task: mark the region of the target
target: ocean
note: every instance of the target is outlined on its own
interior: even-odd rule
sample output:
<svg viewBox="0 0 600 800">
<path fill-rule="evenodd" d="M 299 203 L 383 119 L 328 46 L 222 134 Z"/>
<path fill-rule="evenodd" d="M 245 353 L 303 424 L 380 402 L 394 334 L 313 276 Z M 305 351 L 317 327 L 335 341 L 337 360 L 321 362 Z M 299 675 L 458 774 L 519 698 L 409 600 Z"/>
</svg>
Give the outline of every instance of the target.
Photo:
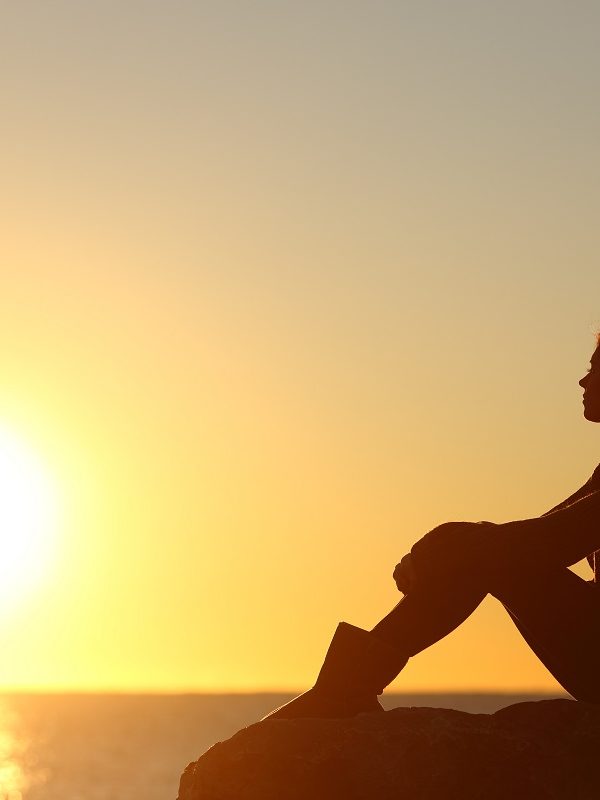
<svg viewBox="0 0 600 800">
<path fill-rule="evenodd" d="M 2 694 L 0 698 L 0 800 L 175 800 L 181 773 L 187 764 L 197 758 L 216 742 L 228 738 L 241 728 L 251 724 L 291 696 L 280 694 L 199 694 L 177 695 L 103 694 Z M 455 708 L 475 713 L 489 713 L 512 703 L 562 695 L 455 694 L 389 694 L 382 697 L 385 708 L 400 706 L 431 706 Z"/>
</svg>

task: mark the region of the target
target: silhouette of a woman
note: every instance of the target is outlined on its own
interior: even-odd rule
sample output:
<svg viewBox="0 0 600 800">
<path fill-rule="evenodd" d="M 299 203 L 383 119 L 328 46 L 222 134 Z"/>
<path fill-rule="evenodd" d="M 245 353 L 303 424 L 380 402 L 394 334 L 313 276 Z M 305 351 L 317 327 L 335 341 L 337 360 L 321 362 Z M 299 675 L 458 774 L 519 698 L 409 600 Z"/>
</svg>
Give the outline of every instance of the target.
<svg viewBox="0 0 600 800">
<path fill-rule="evenodd" d="M 600 464 L 586 483 L 572 495 L 540 517 L 499 524 L 488 522 L 449 522 L 435 528 L 414 544 L 393 571 L 394 581 L 405 597 L 369 632 L 344 622 L 338 625 L 314 687 L 264 717 L 269 718 L 320 717 L 350 717 L 359 713 L 383 710 L 377 699 L 410 658 L 452 632 L 474 611 L 488 593 L 500 601 L 532 650 L 557 680 L 575 699 L 600 704 Z M 600 333 L 588 372 L 578 383 L 583 389 L 584 418 L 600 423 Z M 594 571 L 594 580 L 586 581 L 567 568 L 586 557 Z"/>
</svg>

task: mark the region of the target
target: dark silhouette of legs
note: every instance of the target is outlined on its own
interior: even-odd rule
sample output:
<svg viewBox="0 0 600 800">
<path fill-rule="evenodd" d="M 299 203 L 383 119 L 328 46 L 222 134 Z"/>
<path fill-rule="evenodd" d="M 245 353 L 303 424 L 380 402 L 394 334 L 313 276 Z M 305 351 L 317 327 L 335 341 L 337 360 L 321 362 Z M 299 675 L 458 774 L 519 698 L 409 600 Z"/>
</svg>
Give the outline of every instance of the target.
<svg viewBox="0 0 600 800">
<path fill-rule="evenodd" d="M 564 568 L 542 573 L 534 579 L 510 581 L 492 593 L 503 603 L 511 618 L 532 650 L 556 679 L 576 700 L 600 703 L 600 586 L 582 579 L 568 569 Z"/>
<path fill-rule="evenodd" d="M 435 541 L 439 557 L 428 562 L 427 578 L 421 576 L 415 587 L 369 632 L 342 622 L 338 626 L 315 685 L 306 692 L 272 712 L 264 718 L 320 717 L 341 717 L 382 710 L 375 699 L 402 669 L 408 659 L 447 635 L 462 623 L 478 606 L 489 592 L 501 602 L 529 646 L 560 684 L 577 700 L 600 703 L 600 586 L 583 580 L 566 568 L 549 566 L 526 548 L 519 549 L 513 541 L 508 547 L 504 538 L 495 535 L 493 527 L 477 529 L 452 526 L 438 531 Z"/>
<path fill-rule="evenodd" d="M 403 598 L 371 631 L 374 635 L 398 647 L 402 647 L 412 657 L 446 636 L 468 618 L 488 593 L 474 583 L 464 585 L 459 589 L 439 582 L 434 585 L 423 585 L 415 589 Z"/>
<path fill-rule="evenodd" d="M 405 596 L 387 616 L 373 628 L 372 633 L 390 644 L 405 648 L 407 653 L 414 655 L 445 636 L 461 624 L 477 607 L 488 593 L 500 600 L 529 646 L 560 684 L 576 699 L 600 703 L 600 586 L 584 580 L 566 568 L 536 570 L 529 565 L 521 567 L 516 563 L 512 569 L 505 568 L 493 576 L 488 573 L 453 574 L 451 582 L 448 576 L 442 576 L 435 583 L 423 584 Z"/>
</svg>

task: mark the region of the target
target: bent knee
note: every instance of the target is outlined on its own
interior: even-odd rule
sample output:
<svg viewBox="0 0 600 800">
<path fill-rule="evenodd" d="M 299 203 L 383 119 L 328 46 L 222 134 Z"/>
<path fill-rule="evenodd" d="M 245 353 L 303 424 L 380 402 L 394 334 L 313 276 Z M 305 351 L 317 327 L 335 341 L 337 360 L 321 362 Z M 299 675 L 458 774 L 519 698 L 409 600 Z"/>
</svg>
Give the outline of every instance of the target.
<svg viewBox="0 0 600 800">
<path fill-rule="evenodd" d="M 508 559 L 501 554 L 502 542 L 497 535 L 497 525 L 488 522 L 470 523 L 450 522 L 436 527 L 415 544 L 411 551 L 417 571 L 420 575 L 436 579 L 449 575 L 453 577 L 473 575 L 482 578 L 496 571 L 502 563 L 508 563 Z"/>
</svg>

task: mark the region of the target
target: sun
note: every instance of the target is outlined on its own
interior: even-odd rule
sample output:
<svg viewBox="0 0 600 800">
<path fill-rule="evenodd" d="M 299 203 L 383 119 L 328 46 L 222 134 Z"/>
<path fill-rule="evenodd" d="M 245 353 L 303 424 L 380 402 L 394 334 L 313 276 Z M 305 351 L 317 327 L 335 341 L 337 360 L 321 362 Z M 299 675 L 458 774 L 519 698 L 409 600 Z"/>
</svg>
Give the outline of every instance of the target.
<svg viewBox="0 0 600 800">
<path fill-rule="evenodd" d="M 48 470 L 34 449 L 10 430 L 0 426 L 0 612 L 6 610 L 17 598 L 40 582 L 48 565 L 57 528 L 58 497 L 57 488 Z"/>
</svg>

